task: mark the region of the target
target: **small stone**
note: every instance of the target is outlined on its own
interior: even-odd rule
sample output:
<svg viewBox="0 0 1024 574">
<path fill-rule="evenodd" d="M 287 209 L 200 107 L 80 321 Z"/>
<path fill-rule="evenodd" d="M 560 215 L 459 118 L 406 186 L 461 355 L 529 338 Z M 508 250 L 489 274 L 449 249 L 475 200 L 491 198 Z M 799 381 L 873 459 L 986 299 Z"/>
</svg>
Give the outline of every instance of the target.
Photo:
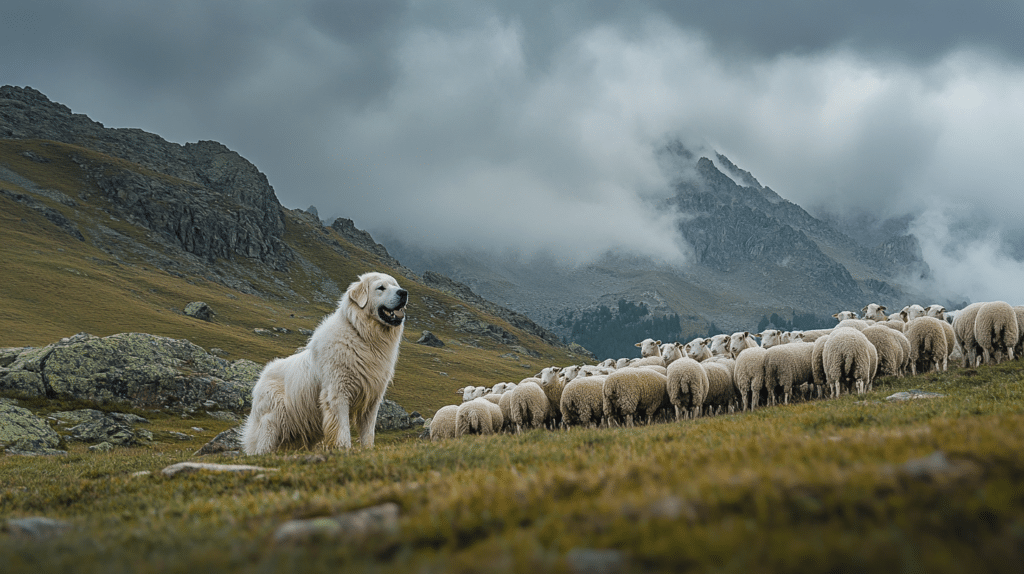
<svg viewBox="0 0 1024 574">
<path fill-rule="evenodd" d="M 49 538 L 64 533 L 72 528 L 71 524 L 64 521 L 43 517 L 27 517 L 29 518 L 12 519 L 8 519 L 5 524 L 3 530 L 14 535 L 38 539 Z"/>
<path fill-rule="evenodd" d="M 921 399 L 944 397 L 946 395 L 935 393 L 927 392 L 916 389 L 913 389 L 908 391 L 896 393 L 887 397 L 886 400 L 893 401 L 903 401 Z"/>
<path fill-rule="evenodd" d="M 236 427 L 225 431 L 219 434 L 201 448 L 195 452 L 193 456 L 198 456 L 222 453 L 241 450 L 241 437 L 240 428 Z"/>
<path fill-rule="evenodd" d="M 358 542 L 377 536 L 398 534 L 399 505 L 390 502 L 332 517 L 324 517 L 302 520 L 294 520 L 283 523 L 274 533 L 274 541 L 279 544 L 317 542 L 335 540 Z"/>
<path fill-rule="evenodd" d="M 162 470 L 162 474 L 166 476 L 171 477 L 181 474 L 190 474 L 202 471 L 217 473 L 235 473 L 276 471 L 278 469 L 247 465 L 226 465 L 209 463 L 189 462 L 182 462 L 167 467 Z"/>
<path fill-rule="evenodd" d="M 608 549 L 597 549 L 575 548 L 567 553 L 565 557 L 566 565 L 569 572 L 583 574 L 612 574 L 625 571 L 626 567 L 626 561 L 625 556 L 621 551 Z"/>
<path fill-rule="evenodd" d="M 88 450 L 95 452 L 108 452 L 114 449 L 114 447 L 111 443 L 107 442 L 101 442 L 101 443 L 88 447 Z"/>
<path fill-rule="evenodd" d="M 191 441 L 194 437 L 190 435 L 184 433 L 180 433 L 175 431 L 169 431 L 168 434 L 183 441 Z"/>
<path fill-rule="evenodd" d="M 266 329 L 260 328 L 255 328 L 253 331 L 255 334 L 263 336 L 275 336 L 272 331 Z"/>
<path fill-rule="evenodd" d="M 303 328 L 299 328 L 301 329 L 298 329 L 299 333 L 305 336 L 311 336 L 313 333 L 313 331 L 308 329 Z"/>
</svg>

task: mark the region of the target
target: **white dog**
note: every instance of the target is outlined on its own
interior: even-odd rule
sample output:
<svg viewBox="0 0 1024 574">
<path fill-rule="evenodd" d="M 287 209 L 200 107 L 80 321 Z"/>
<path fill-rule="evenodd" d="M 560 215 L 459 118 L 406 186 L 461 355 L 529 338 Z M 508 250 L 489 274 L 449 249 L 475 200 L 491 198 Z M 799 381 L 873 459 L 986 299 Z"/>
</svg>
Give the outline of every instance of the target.
<svg viewBox="0 0 1024 574">
<path fill-rule="evenodd" d="M 287 358 L 276 359 L 267 364 L 253 390 L 253 405 L 242 431 L 242 444 L 246 454 L 266 454 L 280 447 L 311 447 L 323 440 L 325 447 L 351 447 L 350 415 L 364 447 L 373 447 L 376 417 L 386 389 L 393 377 L 403 330 L 408 292 L 400 287 L 394 277 L 381 273 L 365 273 L 348 287 L 335 312 L 325 318 L 311 336 L 305 349 Z"/>
</svg>

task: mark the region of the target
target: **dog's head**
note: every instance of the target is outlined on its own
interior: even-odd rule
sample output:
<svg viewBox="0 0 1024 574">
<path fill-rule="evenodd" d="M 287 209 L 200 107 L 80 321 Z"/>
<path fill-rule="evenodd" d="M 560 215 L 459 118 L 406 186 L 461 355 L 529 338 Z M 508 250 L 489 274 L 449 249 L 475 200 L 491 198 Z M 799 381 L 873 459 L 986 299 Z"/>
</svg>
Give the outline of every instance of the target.
<svg viewBox="0 0 1024 574">
<path fill-rule="evenodd" d="M 361 275 L 357 281 L 351 284 L 347 290 L 347 296 L 355 305 L 364 310 L 382 324 L 391 327 L 397 327 L 403 324 L 405 316 L 405 307 L 408 301 L 408 291 L 402 289 L 394 278 L 384 273 L 371 272 Z"/>
</svg>

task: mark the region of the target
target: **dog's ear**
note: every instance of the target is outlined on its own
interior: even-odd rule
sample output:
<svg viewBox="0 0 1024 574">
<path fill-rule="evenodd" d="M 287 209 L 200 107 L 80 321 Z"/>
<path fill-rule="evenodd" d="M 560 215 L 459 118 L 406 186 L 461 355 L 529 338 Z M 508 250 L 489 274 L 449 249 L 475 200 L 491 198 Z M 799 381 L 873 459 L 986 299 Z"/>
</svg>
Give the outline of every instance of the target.
<svg viewBox="0 0 1024 574">
<path fill-rule="evenodd" d="M 364 279 L 350 286 L 348 293 L 351 300 L 360 308 L 365 308 L 368 300 L 369 288 L 369 282 Z"/>
</svg>

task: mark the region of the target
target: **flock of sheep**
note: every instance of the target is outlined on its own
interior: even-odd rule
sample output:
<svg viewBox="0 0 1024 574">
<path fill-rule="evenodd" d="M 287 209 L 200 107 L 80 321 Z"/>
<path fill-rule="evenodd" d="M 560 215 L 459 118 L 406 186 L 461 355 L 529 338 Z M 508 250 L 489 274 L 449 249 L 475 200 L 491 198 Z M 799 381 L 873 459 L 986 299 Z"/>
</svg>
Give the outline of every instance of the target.
<svg viewBox="0 0 1024 574">
<path fill-rule="evenodd" d="M 641 358 L 608 360 L 597 365 L 550 367 L 517 383 L 497 383 L 493 388 L 467 387 L 457 390 L 464 402 L 439 408 L 429 425 L 432 441 L 470 434 L 517 433 L 534 428 L 566 428 L 572 426 L 629 426 L 661 420 L 677 420 L 799 400 L 868 392 L 876 376 L 896 376 L 946 370 L 949 358 L 961 358 L 963 367 L 997 363 L 1024 355 L 1024 306 L 1012 307 L 1004 302 L 975 303 L 953 313 L 938 305 L 909 307 L 886 317 L 884 305 L 870 304 L 863 308 L 861 318 L 849 310 L 832 315 L 840 322 L 835 328 L 806 331 L 719 334 L 706 339 L 698 338 L 685 344 L 645 340 L 635 345 L 641 349 Z"/>
</svg>

